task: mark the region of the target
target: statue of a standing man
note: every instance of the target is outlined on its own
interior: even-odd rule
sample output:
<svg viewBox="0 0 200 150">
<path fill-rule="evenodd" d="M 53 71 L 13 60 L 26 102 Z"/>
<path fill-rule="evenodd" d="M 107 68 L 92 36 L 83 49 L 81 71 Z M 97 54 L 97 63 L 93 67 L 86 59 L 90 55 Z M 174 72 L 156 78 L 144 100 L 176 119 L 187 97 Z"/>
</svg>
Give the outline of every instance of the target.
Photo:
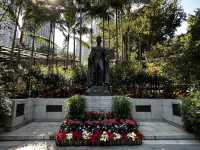
<svg viewBox="0 0 200 150">
<path fill-rule="evenodd" d="M 101 38 L 99 35 L 97 38 L 97 46 L 92 48 L 91 52 L 89 56 L 88 63 L 88 81 L 89 87 L 94 85 L 95 86 L 101 86 L 108 85 L 109 83 L 109 74 L 108 69 L 109 67 L 107 58 L 106 53 L 106 49 L 103 47 L 101 47 Z"/>
</svg>

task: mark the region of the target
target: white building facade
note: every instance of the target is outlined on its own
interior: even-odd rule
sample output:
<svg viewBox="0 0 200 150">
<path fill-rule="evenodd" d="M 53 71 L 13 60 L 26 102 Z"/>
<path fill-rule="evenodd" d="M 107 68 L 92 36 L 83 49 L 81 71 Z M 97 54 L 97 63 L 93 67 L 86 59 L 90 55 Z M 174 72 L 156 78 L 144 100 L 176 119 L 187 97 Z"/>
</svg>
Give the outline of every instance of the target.
<svg viewBox="0 0 200 150">
<path fill-rule="evenodd" d="M 15 23 L 5 15 L 5 17 L 1 20 L 0 25 L 0 46 L 11 48 L 12 47 L 13 35 L 14 35 Z M 2 16 L 3 16 L 5 12 L 1 9 L 0 10 L 0 18 L 2 18 Z"/>
<path fill-rule="evenodd" d="M 45 23 L 47 24 L 41 25 L 43 26 L 39 28 L 36 33 L 37 38 L 35 38 L 35 49 L 39 49 L 44 47 L 48 47 L 48 41 L 50 33 L 50 23 Z M 23 45 L 24 43 L 25 48 L 30 48 L 32 47 L 32 43 L 33 39 L 31 35 L 32 33 L 27 29 L 25 33 L 24 38 Z M 53 32 L 52 30 L 51 41 L 53 38 Z"/>
</svg>

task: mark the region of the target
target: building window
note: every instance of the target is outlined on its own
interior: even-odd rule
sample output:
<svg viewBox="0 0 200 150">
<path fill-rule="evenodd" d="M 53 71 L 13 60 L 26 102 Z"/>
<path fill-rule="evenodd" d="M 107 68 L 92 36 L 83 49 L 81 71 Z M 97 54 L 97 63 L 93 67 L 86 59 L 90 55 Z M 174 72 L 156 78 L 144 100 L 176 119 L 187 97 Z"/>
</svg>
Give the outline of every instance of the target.
<svg viewBox="0 0 200 150">
<path fill-rule="evenodd" d="M 62 105 L 46 105 L 46 112 L 62 112 Z"/>
<path fill-rule="evenodd" d="M 177 116 L 181 116 L 181 111 L 180 104 L 172 104 L 172 111 L 173 115 Z"/>
<path fill-rule="evenodd" d="M 136 105 L 136 112 L 151 112 L 151 105 Z"/>
<path fill-rule="evenodd" d="M 25 104 L 17 104 L 16 114 L 16 118 L 17 117 L 24 115 L 24 112 Z"/>
</svg>

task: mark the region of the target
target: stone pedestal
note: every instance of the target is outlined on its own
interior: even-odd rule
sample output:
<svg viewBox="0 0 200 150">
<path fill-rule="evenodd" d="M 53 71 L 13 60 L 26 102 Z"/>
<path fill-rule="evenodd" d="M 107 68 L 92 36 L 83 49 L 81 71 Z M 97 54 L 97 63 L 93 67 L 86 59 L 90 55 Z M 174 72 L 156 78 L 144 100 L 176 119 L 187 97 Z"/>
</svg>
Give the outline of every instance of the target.
<svg viewBox="0 0 200 150">
<path fill-rule="evenodd" d="M 112 104 L 112 96 L 84 96 L 86 99 L 86 103 L 87 111 L 103 112 L 111 112 Z"/>
<path fill-rule="evenodd" d="M 110 96 L 111 94 L 110 90 L 108 86 L 94 86 L 90 87 L 87 91 L 87 95 L 94 96 Z"/>
</svg>

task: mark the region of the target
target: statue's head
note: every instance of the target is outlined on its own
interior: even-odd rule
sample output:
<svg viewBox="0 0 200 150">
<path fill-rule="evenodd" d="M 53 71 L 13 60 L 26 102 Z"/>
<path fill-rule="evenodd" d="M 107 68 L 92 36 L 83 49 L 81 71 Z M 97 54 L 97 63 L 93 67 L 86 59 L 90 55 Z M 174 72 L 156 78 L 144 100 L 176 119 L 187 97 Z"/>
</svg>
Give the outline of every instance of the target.
<svg viewBox="0 0 200 150">
<path fill-rule="evenodd" d="M 96 41 L 97 41 L 97 45 L 100 46 L 101 44 L 101 36 L 97 36 Z"/>
</svg>

